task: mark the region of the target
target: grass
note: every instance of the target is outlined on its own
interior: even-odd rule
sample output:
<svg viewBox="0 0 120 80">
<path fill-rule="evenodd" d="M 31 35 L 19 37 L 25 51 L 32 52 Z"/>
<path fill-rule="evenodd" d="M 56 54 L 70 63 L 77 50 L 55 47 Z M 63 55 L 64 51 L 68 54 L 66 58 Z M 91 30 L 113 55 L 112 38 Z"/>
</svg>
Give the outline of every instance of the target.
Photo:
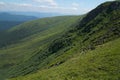
<svg viewBox="0 0 120 80">
<path fill-rule="evenodd" d="M 74 23 L 81 17 L 75 16 L 71 16 L 67 17 L 57 17 L 51 18 L 45 19 L 47 18 L 43 19 L 37 20 L 25 23 L 18 26 L 11 28 L 13 29 L 8 30 L 9 33 L 13 35 L 12 36 L 6 35 L 6 37 L 13 39 L 10 37 L 15 37 L 19 34 L 13 34 L 16 30 L 16 29 L 20 30 L 18 32 L 21 36 L 20 31 L 27 28 L 32 31 L 27 31 L 30 32 L 34 31 L 34 33 L 33 33 L 28 36 L 28 34 L 25 38 L 21 38 L 18 42 L 17 40 L 17 43 L 11 44 L 7 44 L 7 46 L 0 48 L 0 76 L 1 74 L 0 78 L 0 80 L 3 76 L 4 78 L 8 76 L 6 75 L 9 75 L 8 71 L 11 67 L 16 66 L 20 63 L 25 61 L 29 59 L 30 57 L 31 59 L 31 56 L 35 55 L 39 50 L 44 49 L 44 47 L 48 45 L 50 42 L 51 41 L 56 38 L 60 36 L 66 31 L 69 29 L 67 28 L 71 28 L 72 23 Z M 38 23 L 40 24 L 36 27 L 41 31 L 35 31 L 34 27 L 36 23 Z M 3 41 L 7 42 L 6 39 Z M 31 27 L 29 26 L 30 24 L 31 26 Z M 23 33 L 26 34 L 26 32 Z M 48 21 L 51 20 L 53 21 Z M 42 30 L 40 30 L 41 28 Z M 15 38 L 14 40 L 16 40 Z M 48 22 L 50 23 L 47 23 Z M 43 29 L 44 28 L 46 29 Z M 4 73 L 4 76 L 3 75 Z"/>
<path fill-rule="evenodd" d="M 120 48 L 120 39 L 118 39 L 113 41 L 112 41 L 102 45 L 99 45 L 95 50 L 89 51 L 83 54 L 84 53 L 78 53 L 74 54 L 74 57 L 70 59 L 66 62 L 65 63 L 58 66 L 55 66 L 49 69 L 42 70 L 37 72 L 33 74 L 30 74 L 26 76 L 23 76 L 11 79 L 9 80 L 119 80 L 120 78 L 119 70 L 120 66 L 120 54 L 119 56 Z"/>
<path fill-rule="evenodd" d="M 12 35 L 10 42 L 8 41 L 8 46 L 1 48 L 1 59 L 3 59 L 3 64 L 1 61 L 1 70 L 7 63 L 7 67 L 10 69 L 5 74 L 10 75 L 5 78 L 9 77 L 19 80 L 73 80 L 111 80 L 109 79 L 115 80 L 119 79 L 119 58 L 120 38 L 119 40 L 120 34 L 119 35 L 120 29 L 120 21 L 119 17 L 120 11 L 119 9 L 120 7 L 118 4 L 120 4 L 119 2 L 115 1 L 111 2 L 104 3 L 93 10 L 89 13 L 81 20 L 80 20 L 78 16 L 72 17 L 62 17 L 46 18 L 41 20 L 25 23 L 18 26 L 9 30 L 8 29 L 8 33 L 14 34 L 15 32 L 15 36 Z M 12 38 L 14 44 L 10 45 Z M 24 35 L 20 35 L 20 34 L 25 33 Z M 6 52 L 7 50 L 11 53 Z M 17 44 L 14 43 L 17 42 Z"/>
</svg>

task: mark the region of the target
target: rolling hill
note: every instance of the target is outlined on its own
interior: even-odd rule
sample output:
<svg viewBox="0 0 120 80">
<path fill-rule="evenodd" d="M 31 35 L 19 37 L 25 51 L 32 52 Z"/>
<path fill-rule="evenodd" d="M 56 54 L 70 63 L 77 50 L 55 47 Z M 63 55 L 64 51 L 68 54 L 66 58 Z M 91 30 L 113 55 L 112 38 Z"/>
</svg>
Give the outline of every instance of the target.
<svg viewBox="0 0 120 80">
<path fill-rule="evenodd" d="M 22 23 L 26 21 L 34 20 L 38 18 L 36 17 L 30 16 L 18 15 L 12 14 L 5 12 L 0 12 L 0 31 L 6 30 L 12 27 Z"/>
<path fill-rule="evenodd" d="M 88 13 L 87 15 L 83 16 L 68 16 L 48 18 L 41 19 L 25 23 L 14 27 L 8 30 L 1 35 L 0 36 L 0 47 L 1 45 L 0 54 L 0 74 L 0 78 L 4 80 L 4 79 L 13 80 L 119 80 L 120 78 L 119 70 L 120 66 L 119 64 L 120 62 L 120 56 L 119 52 L 120 44 L 120 2 L 118 1 L 109 1 L 111 2 L 106 2 L 100 5 Z"/>
<path fill-rule="evenodd" d="M 14 12 L 8 12 L 12 14 L 20 15 L 33 16 L 40 18 L 52 17 L 59 16 L 63 16 L 64 14 L 57 13 L 49 12 L 22 12 L 16 11 L 18 12 L 12 11 Z"/>
<path fill-rule="evenodd" d="M 18 15 L 13 14 L 5 12 L 0 12 L 0 21 L 26 21 L 36 19 L 38 17 L 30 16 Z"/>
</svg>

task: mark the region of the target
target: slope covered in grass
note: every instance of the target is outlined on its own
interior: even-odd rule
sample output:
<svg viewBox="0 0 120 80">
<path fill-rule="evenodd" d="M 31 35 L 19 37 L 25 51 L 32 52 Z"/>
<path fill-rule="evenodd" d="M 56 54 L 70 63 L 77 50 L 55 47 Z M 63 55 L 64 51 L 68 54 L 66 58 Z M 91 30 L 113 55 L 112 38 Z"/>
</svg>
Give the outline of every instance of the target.
<svg viewBox="0 0 120 80">
<path fill-rule="evenodd" d="M 111 79 L 113 80 L 117 79 L 119 80 L 119 64 L 118 66 L 119 60 L 119 50 L 120 46 L 118 45 L 120 41 L 120 8 L 120 2 L 116 1 L 111 1 L 113 2 L 107 2 L 100 5 L 88 13 L 81 21 L 79 17 L 74 17 L 70 18 L 70 17 L 65 18 L 65 17 L 54 18 L 46 19 L 48 24 L 53 26 L 47 26 L 47 28 L 43 28 L 45 27 L 39 28 L 38 26 L 34 27 L 32 26 L 40 24 L 40 23 L 35 21 L 26 23 L 15 28 L 8 30 L 7 34 L 5 35 L 10 37 L 10 39 L 7 44 L 8 46 L 3 45 L 0 53 L 5 52 L 8 54 L 6 51 L 11 51 L 11 57 L 9 56 L 10 58 L 13 57 L 10 62 L 15 63 L 10 67 L 8 69 L 6 74 L 11 78 L 15 79 L 16 80 L 40 80 L 38 79 L 45 80 L 57 80 L 55 79 L 62 80 L 80 80 L 78 79 L 85 80 L 107 80 Z M 47 25 L 46 24 L 46 21 L 39 21 L 43 23 L 42 27 L 43 26 Z M 8 63 L 5 58 L 7 58 L 5 54 L 5 56 L 4 60 L 7 64 Z M 13 60 L 13 58 L 16 58 L 16 61 Z M 27 25 L 31 27 L 28 29 Z M 2 66 L 5 64 L 3 61 Z M 8 40 L 5 37 L 4 40 Z M 3 53 L 1 57 L 4 57 Z M 22 34 L 25 33 L 24 35 L 19 35 Z M 50 23 L 48 22 L 51 21 Z"/>
<path fill-rule="evenodd" d="M 43 48 L 48 45 L 52 40 L 60 36 L 66 31 L 70 28 L 71 28 L 73 23 L 76 23 L 77 20 L 80 19 L 80 16 L 68 16 L 62 17 L 62 16 L 60 17 L 48 18 L 36 20 L 35 21 L 27 22 L 23 24 L 16 26 L 7 31 L 6 33 L 1 35 L 0 37 L 1 41 L 0 39 L 1 44 L 0 45 L 4 44 L 6 45 L 1 46 L 0 51 L 0 79 L 4 78 L 5 77 L 9 74 L 8 71 L 8 69 L 19 64 L 19 63 L 23 62 L 27 60 L 37 52 L 41 49 L 45 49 Z M 36 25 L 37 23 L 37 27 Z"/>
<path fill-rule="evenodd" d="M 63 30 L 72 24 L 72 20 L 73 21 L 75 22 L 76 20 L 74 19 L 79 19 L 79 17 L 75 16 L 64 16 L 62 17 L 61 15 L 61 17 L 45 18 L 41 19 L 28 22 L 21 24 L 10 29 L 6 31 L 2 34 L 0 34 L 0 47 L 4 47 L 8 45 L 13 43 L 14 45 L 14 43 L 19 41 L 24 38 L 31 36 L 31 35 L 36 34 L 42 32 L 51 28 L 55 28 L 54 29 L 58 26 L 59 28 L 62 27 L 61 29 Z M 57 28 L 56 31 L 58 30 Z"/>
<path fill-rule="evenodd" d="M 60 66 L 58 65 L 62 64 L 71 58 L 75 55 L 75 53 L 85 52 L 89 50 L 94 50 L 98 44 L 99 45 L 100 45 L 105 43 L 116 39 L 120 37 L 120 33 L 119 35 L 120 29 L 120 18 L 119 20 L 120 14 L 120 2 L 115 1 L 113 2 L 107 2 L 100 5 L 96 8 L 87 14 L 82 20 L 83 21 L 78 21 L 74 26 L 76 27 L 74 27 L 61 36 L 56 39 L 55 39 L 46 46 L 45 47 L 38 50 L 36 51 L 38 52 L 34 52 L 34 55 L 28 58 L 22 63 L 12 68 L 9 73 L 13 74 L 10 76 L 12 77 L 23 76 L 28 74 L 37 72 L 39 70 L 47 69 L 51 68 L 55 66 Z"/>
<path fill-rule="evenodd" d="M 40 71 L 35 72 L 37 73 L 26 75 L 27 76 L 22 76 L 15 78 L 9 80 L 119 80 L 120 78 L 120 73 L 119 75 L 120 69 L 119 70 L 120 66 L 120 39 L 116 39 L 116 40 L 106 43 L 102 45 L 97 46 L 95 50 L 90 50 L 84 53 L 75 53 L 75 55 L 69 60 L 65 62 L 65 63 L 58 66 L 55 66 L 49 69 L 42 70 Z"/>
</svg>

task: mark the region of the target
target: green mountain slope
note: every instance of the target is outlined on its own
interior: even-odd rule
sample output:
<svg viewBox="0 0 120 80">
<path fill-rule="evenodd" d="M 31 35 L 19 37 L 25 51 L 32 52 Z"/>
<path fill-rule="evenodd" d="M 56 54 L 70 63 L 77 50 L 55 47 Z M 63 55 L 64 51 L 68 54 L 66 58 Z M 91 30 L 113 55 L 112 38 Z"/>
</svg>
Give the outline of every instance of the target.
<svg viewBox="0 0 120 80">
<path fill-rule="evenodd" d="M 78 16 L 72 18 L 68 17 L 66 20 L 62 17 L 56 20 L 60 20 L 63 19 L 63 22 L 57 23 L 54 21 L 50 23 L 51 25 L 56 24 L 56 25 L 51 27 L 51 28 L 44 29 L 41 31 L 37 28 L 34 29 L 33 27 L 29 29 L 24 26 L 22 29 L 21 25 L 8 31 L 6 35 L 7 37 L 11 34 L 15 34 L 14 36 L 12 35 L 10 37 L 11 40 L 7 41 L 8 40 L 6 37 L 2 39 L 8 42 L 9 45 L 8 48 L 6 46 L 2 46 L 2 48 L 1 53 L 8 50 L 11 50 L 11 54 L 12 54 L 10 58 L 13 57 L 17 56 L 15 59 L 19 61 L 9 61 L 13 63 L 14 63 L 7 71 L 9 78 L 13 78 L 13 80 L 40 80 L 38 79 L 45 80 L 108 80 L 110 79 L 115 80 L 119 80 L 119 67 L 120 67 L 119 63 L 120 59 L 119 52 L 120 45 L 119 47 L 120 37 L 120 2 L 118 1 L 113 1 L 111 2 L 107 2 L 100 5 L 96 8 L 90 12 L 81 20 L 81 18 L 77 17 Z M 18 48 L 17 52 L 14 53 L 16 47 L 17 48 Z M 39 35 L 44 34 L 44 30 L 45 31 L 45 35 L 41 36 Z M 20 36 L 21 33 L 25 33 L 24 35 Z M 3 61 L 2 65 L 6 64 Z M 4 60 L 8 60 L 6 58 L 5 56 Z M 37 24 L 35 22 L 33 26 Z M 12 44 L 16 42 L 18 44 Z M 31 21 L 28 25 L 30 26 Z M 15 53 L 20 53 L 18 57 L 18 54 Z M 66 28 L 64 27 L 69 26 Z M 66 29 L 65 31 L 63 30 Z M 8 63 L 7 61 L 5 62 Z M 3 57 L 3 53 L 2 56 Z"/>
<path fill-rule="evenodd" d="M 1 40 L 0 41 L 1 44 L 0 45 L 2 45 L 0 49 L 0 79 L 6 77 L 6 73 L 8 76 L 8 69 L 19 64 L 19 63 L 23 62 L 28 59 L 35 54 L 36 54 L 36 52 L 48 45 L 50 42 L 51 41 L 56 38 L 63 34 L 67 29 L 72 27 L 72 24 L 79 20 L 80 18 L 80 16 L 68 16 L 62 17 L 62 16 L 60 17 L 48 18 L 36 20 L 35 21 L 27 22 L 23 24 L 16 26 L 6 32 L 0 36 Z M 37 27 L 36 25 L 37 23 Z M 24 36 L 23 34 L 24 32 Z M 2 44 L 6 44 L 4 45 Z"/>
<path fill-rule="evenodd" d="M 120 49 L 120 39 L 118 39 L 113 41 L 112 41 L 108 43 L 101 45 L 100 45 L 94 50 L 90 50 L 85 53 L 76 53 L 75 56 L 68 61 L 63 64 L 59 66 L 52 67 L 52 68 L 39 71 L 36 72 L 38 73 L 31 74 L 24 76 L 22 76 L 15 78 L 9 80 L 119 80 L 120 75 L 119 73 L 120 63 L 119 65 L 120 59 L 120 53 L 119 55 Z"/>
<path fill-rule="evenodd" d="M 47 18 L 36 20 L 24 23 L 20 25 L 14 27 L 8 30 L 2 34 L 0 36 L 0 46 L 3 47 L 10 44 L 17 42 L 24 38 L 31 36 L 31 35 L 39 33 L 51 28 L 57 27 L 59 24 L 59 27 L 62 27 L 63 31 L 68 26 L 72 24 L 66 24 L 71 22 L 68 22 L 70 21 L 72 22 L 73 21 L 75 20 L 71 18 L 75 18 L 71 16 L 62 17 L 61 15 L 61 17 Z M 76 18 L 80 18 L 78 17 L 76 16 Z M 62 26 L 67 26 L 64 27 Z"/>
<path fill-rule="evenodd" d="M 108 2 L 99 6 L 95 9 L 93 10 L 89 13 L 87 15 L 74 29 L 72 29 L 69 31 L 64 35 L 62 37 L 55 40 L 49 45 L 44 49 L 43 49 L 36 54 L 32 57 L 23 63 L 18 66 L 19 67 L 12 69 L 14 70 L 10 72 L 12 73 L 12 72 L 16 75 L 24 75 L 37 71 L 38 69 L 40 70 L 49 68 L 53 67 L 57 65 L 57 66 L 63 63 L 75 54 L 77 50 L 79 52 L 83 51 L 84 52 L 90 49 L 92 50 L 95 49 L 95 46 L 99 45 L 104 43 L 115 39 L 119 37 L 120 36 L 119 32 L 120 32 L 119 16 L 120 12 L 120 3 L 118 2 Z M 111 22 L 111 21 L 115 23 L 114 24 L 112 23 Z"/>
</svg>

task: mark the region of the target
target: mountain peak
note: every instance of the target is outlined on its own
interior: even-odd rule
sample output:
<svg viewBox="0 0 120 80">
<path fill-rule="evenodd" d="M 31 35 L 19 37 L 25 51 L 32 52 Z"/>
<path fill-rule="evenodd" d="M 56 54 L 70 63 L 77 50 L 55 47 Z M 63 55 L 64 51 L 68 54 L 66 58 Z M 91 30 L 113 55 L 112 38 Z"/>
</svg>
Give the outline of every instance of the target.
<svg viewBox="0 0 120 80">
<path fill-rule="evenodd" d="M 82 27 L 83 26 L 90 21 L 100 14 L 103 14 L 101 13 L 106 14 L 107 14 L 111 12 L 116 10 L 120 10 L 120 2 L 116 1 L 111 1 L 113 2 L 106 2 L 100 5 L 87 14 L 88 15 L 84 18 L 83 19 L 81 22 L 80 26 Z"/>
</svg>

